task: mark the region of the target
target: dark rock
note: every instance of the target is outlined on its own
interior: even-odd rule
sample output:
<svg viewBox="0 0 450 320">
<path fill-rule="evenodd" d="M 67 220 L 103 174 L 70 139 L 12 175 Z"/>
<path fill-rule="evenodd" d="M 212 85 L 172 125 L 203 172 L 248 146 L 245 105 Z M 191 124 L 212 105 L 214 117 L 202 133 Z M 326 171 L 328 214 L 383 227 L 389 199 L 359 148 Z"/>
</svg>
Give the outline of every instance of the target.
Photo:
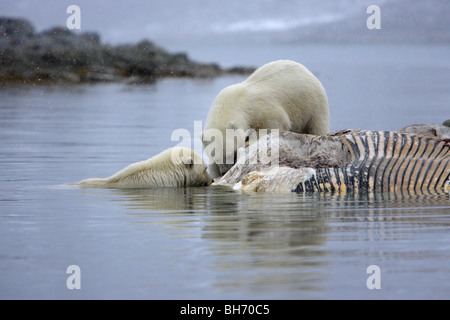
<svg viewBox="0 0 450 320">
<path fill-rule="evenodd" d="M 0 40 L 7 42 L 11 45 L 17 45 L 25 42 L 34 35 L 34 29 L 32 25 L 27 21 L 23 19 L 19 19 L 9 18 L 0 17 Z"/>
<path fill-rule="evenodd" d="M 0 83 L 15 82 L 72 82 L 70 83 L 109 81 L 125 81 L 129 83 L 152 83 L 156 80 L 163 77 L 212 77 L 230 73 L 243 73 L 245 69 L 241 67 L 234 69 L 225 70 L 216 64 L 206 64 L 194 62 L 184 53 L 170 53 L 147 40 L 134 44 L 111 46 L 101 43 L 99 34 L 92 32 L 87 32 L 79 34 L 62 27 L 55 27 L 36 34 L 31 24 L 25 20 L 9 18 L 0 18 Z"/>
<path fill-rule="evenodd" d="M 240 74 L 244 75 L 252 73 L 257 69 L 256 67 L 240 66 L 236 66 L 234 67 L 228 68 L 227 71 L 229 73 L 236 74 Z"/>
</svg>

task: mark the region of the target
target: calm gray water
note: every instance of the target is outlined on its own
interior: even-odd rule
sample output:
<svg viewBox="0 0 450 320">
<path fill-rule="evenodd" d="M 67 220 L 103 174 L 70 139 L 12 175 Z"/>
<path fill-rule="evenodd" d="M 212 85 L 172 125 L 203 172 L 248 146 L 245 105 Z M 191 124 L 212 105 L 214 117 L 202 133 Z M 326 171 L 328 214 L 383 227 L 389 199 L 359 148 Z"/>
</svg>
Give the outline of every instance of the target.
<svg viewBox="0 0 450 320">
<path fill-rule="evenodd" d="M 122 190 L 80 189 L 66 184 L 93 176 L 107 176 L 134 162 L 148 158 L 178 143 L 170 139 L 174 129 L 185 128 L 194 134 L 194 121 L 204 121 L 212 100 L 223 87 L 242 80 L 241 76 L 214 79 L 166 79 L 151 85 L 102 84 L 71 86 L 8 86 L 0 90 L 0 299 L 113 299 L 118 298 L 157 299 L 450 299 L 450 205 L 448 196 L 422 197 L 398 197 L 383 195 L 368 197 L 308 196 L 301 194 L 245 194 L 222 187 L 174 189 Z M 346 128 L 395 129 L 415 122 L 440 123 L 450 116 L 448 106 L 450 100 L 448 47 L 320 47 L 273 49 L 249 61 L 257 65 L 276 58 L 291 58 L 303 63 L 319 76 L 329 95 L 333 130 Z M 81 289 L 68 290 L 66 268 L 76 264 L 81 270 Z M 381 289 L 368 290 L 366 283 L 369 265 L 379 265 Z M 234 55 L 237 61 L 248 62 L 238 49 L 220 57 L 225 65 Z"/>
</svg>

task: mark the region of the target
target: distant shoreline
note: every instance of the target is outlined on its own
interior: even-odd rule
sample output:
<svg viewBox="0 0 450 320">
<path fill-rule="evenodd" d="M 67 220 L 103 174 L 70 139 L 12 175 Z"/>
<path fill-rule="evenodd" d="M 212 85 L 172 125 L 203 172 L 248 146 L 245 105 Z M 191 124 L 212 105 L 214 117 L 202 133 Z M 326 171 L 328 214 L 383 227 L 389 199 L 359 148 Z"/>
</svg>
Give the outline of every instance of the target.
<svg viewBox="0 0 450 320">
<path fill-rule="evenodd" d="M 223 68 L 213 63 L 202 63 L 191 60 L 185 53 L 171 53 L 148 40 L 144 40 L 136 44 L 117 45 L 113 46 L 101 43 L 100 34 L 93 32 L 85 32 L 78 35 L 64 27 L 55 27 L 37 34 L 32 24 L 25 19 L 0 17 L 0 83 L 31 83 L 35 84 L 72 83 L 120 82 L 133 83 L 153 83 L 159 79 L 173 77 L 208 78 L 231 74 L 248 74 L 254 71 L 253 67 L 239 67 Z"/>
</svg>

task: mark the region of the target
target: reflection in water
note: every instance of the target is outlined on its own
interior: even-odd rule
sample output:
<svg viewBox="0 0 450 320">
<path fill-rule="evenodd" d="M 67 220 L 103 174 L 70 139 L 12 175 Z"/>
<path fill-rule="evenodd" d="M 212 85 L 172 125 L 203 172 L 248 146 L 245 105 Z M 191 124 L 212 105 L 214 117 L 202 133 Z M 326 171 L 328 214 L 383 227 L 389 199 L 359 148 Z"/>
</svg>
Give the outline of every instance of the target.
<svg viewBox="0 0 450 320">
<path fill-rule="evenodd" d="M 127 199 L 125 206 L 130 209 L 129 214 L 138 219 L 140 223 L 163 224 L 170 228 L 191 229 L 192 233 L 186 235 L 198 234 L 201 239 L 209 244 L 203 254 L 206 259 L 214 262 L 212 267 L 220 276 L 215 285 L 220 287 L 239 286 L 248 286 L 252 288 L 270 285 L 293 285 L 298 289 L 312 286 L 311 282 L 324 278 L 316 268 L 325 263 L 319 258 L 328 253 L 322 247 L 326 240 L 327 220 L 324 205 L 314 199 L 293 193 L 281 196 L 274 194 L 243 194 L 225 187 L 210 187 L 208 188 L 124 190 L 116 190 Z"/>
<path fill-rule="evenodd" d="M 127 213 L 145 224 L 163 224 L 170 228 L 191 230 L 183 236 L 190 237 L 196 235 L 208 244 L 201 257 L 214 262 L 210 265 L 220 276 L 213 285 L 218 288 L 246 288 L 252 291 L 281 289 L 285 291 L 311 290 L 323 287 L 333 260 L 329 255 L 339 253 L 350 257 L 365 250 L 369 256 L 403 258 L 420 258 L 423 253 L 416 249 L 404 252 L 390 252 L 389 248 L 374 250 L 371 243 L 376 242 L 413 239 L 418 232 L 440 231 L 447 226 L 448 196 L 423 197 L 415 196 L 406 197 L 380 194 L 351 196 L 327 195 L 241 193 L 224 187 L 203 188 L 127 190 L 116 190 L 127 201 L 123 204 L 130 209 Z M 350 245 L 330 252 L 329 241 L 336 243 L 353 240 L 355 248 Z"/>
</svg>

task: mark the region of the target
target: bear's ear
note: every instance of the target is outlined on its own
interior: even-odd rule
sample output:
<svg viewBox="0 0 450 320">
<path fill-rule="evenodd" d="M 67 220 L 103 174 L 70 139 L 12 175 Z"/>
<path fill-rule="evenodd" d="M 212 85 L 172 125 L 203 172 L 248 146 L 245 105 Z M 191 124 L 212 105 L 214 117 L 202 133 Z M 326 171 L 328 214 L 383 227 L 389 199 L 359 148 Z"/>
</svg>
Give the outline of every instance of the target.
<svg viewBox="0 0 450 320">
<path fill-rule="evenodd" d="M 233 121 L 230 121 L 227 126 L 227 129 L 236 129 L 236 126 Z"/>
</svg>

